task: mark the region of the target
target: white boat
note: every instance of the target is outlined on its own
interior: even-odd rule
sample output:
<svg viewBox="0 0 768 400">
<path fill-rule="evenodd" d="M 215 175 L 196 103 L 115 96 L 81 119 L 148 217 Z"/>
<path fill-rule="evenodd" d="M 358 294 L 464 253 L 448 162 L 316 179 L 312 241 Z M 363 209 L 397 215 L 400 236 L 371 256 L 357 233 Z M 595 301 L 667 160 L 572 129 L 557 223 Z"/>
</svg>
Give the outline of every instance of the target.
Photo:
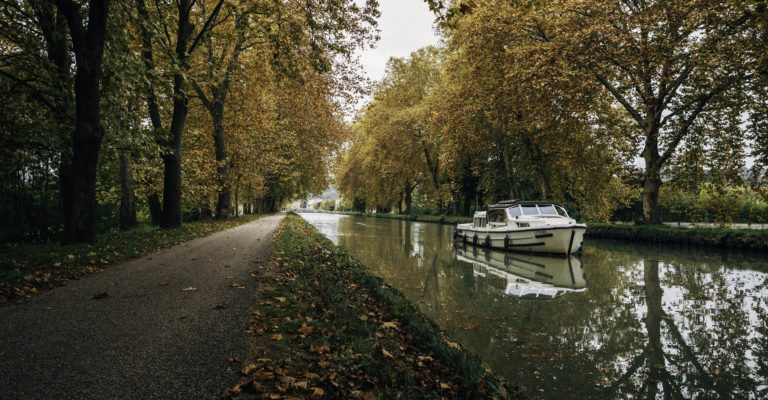
<svg viewBox="0 0 768 400">
<path fill-rule="evenodd" d="M 587 281 L 580 260 L 574 256 L 564 257 L 550 257 L 532 254 L 514 254 L 475 247 L 469 248 L 465 245 L 457 245 L 457 260 L 473 264 L 473 273 L 475 277 L 483 278 L 487 283 L 490 290 L 512 296 L 523 298 L 550 299 L 558 297 L 570 292 L 585 292 L 587 287 Z"/>
<path fill-rule="evenodd" d="M 572 219 L 561 205 L 546 201 L 527 201 L 509 200 L 488 206 L 487 211 L 476 212 L 471 223 L 457 225 L 454 238 L 463 242 L 484 247 L 529 252 L 568 255 L 576 252 L 580 249 L 587 226 Z"/>
</svg>

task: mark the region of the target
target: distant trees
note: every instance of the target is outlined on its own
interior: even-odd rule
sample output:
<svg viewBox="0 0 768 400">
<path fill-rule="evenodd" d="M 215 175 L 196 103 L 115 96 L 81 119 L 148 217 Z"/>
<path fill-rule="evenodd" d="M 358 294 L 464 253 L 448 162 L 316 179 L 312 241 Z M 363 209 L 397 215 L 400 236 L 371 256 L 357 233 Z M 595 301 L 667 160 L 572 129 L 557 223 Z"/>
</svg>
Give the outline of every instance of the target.
<svg viewBox="0 0 768 400">
<path fill-rule="evenodd" d="M 0 3 L 0 84 L 4 100 L 0 117 L 2 151 L 0 207 L 11 219 L 2 225 L 0 241 L 62 238 L 74 241 L 93 241 L 98 230 L 120 225 L 129 230 L 138 216 L 150 215 L 152 222 L 167 227 L 179 226 L 185 213 L 206 215 L 214 203 L 217 217 L 228 218 L 240 203 L 246 211 L 274 210 L 285 198 L 315 190 L 326 181 L 328 158 L 341 139 L 342 125 L 339 101 L 358 84 L 340 75 L 352 65 L 351 51 L 375 40 L 376 1 L 361 3 L 349 0 L 263 1 L 182 0 L 175 3 L 89 1 L 84 4 L 68 0 L 14 0 Z"/>
<path fill-rule="evenodd" d="M 764 174 L 765 146 L 765 8 L 764 2 L 655 0 L 649 1 L 563 0 L 542 2 L 476 1 L 427 2 L 437 13 L 447 44 L 434 64 L 441 72 L 422 104 L 429 110 L 419 120 L 438 140 L 445 185 L 456 213 L 472 197 L 490 202 L 503 198 L 550 199 L 572 203 L 588 217 L 604 219 L 639 195 L 642 202 L 642 219 L 648 223 L 660 223 L 659 197 L 663 183 L 696 191 L 705 180 L 720 188 L 740 183 L 750 146 L 754 148 L 755 176 Z M 374 115 L 382 115 L 389 89 L 384 86 L 357 126 L 369 137 L 387 124 L 372 124 Z M 356 165 L 354 144 L 340 165 Z M 344 174 L 339 174 L 340 186 L 347 196 L 361 196 L 365 193 L 344 190 Z M 426 189 L 420 172 L 408 175 L 419 182 L 419 191 Z M 375 170 L 369 178 L 357 177 L 357 181 L 374 181 Z M 388 108 L 397 113 L 399 104 Z M 414 80 L 405 85 L 420 86 Z"/>
</svg>

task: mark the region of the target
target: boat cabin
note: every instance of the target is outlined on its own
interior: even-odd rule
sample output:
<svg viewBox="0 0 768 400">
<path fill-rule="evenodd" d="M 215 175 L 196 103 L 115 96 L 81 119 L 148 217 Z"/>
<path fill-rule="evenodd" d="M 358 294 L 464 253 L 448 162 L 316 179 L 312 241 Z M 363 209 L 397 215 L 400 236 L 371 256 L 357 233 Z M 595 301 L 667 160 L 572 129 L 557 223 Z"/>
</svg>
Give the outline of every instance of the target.
<svg viewBox="0 0 768 400">
<path fill-rule="evenodd" d="M 480 212 L 475 212 L 473 219 L 473 227 L 477 228 L 481 228 L 486 226 L 486 212 L 484 211 L 478 211 Z"/>
<path fill-rule="evenodd" d="M 493 227 L 504 226 L 509 221 L 522 217 L 541 217 L 545 218 L 550 217 L 569 217 L 565 209 L 560 205 L 556 203 L 543 201 L 529 201 L 507 200 L 488 206 L 487 215 L 488 223 Z"/>
<path fill-rule="evenodd" d="M 552 202 L 540 201 L 529 201 L 507 200 L 488 206 L 487 211 L 481 211 L 475 212 L 472 224 L 474 228 L 484 228 L 488 227 L 492 229 L 508 225 L 508 222 L 523 217 L 537 217 L 541 218 L 556 217 L 562 217 L 569 218 L 565 209 L 560 205 Z M 528 222 L 518 222 L 517 227 L 528 227 Z"/>
</svg>

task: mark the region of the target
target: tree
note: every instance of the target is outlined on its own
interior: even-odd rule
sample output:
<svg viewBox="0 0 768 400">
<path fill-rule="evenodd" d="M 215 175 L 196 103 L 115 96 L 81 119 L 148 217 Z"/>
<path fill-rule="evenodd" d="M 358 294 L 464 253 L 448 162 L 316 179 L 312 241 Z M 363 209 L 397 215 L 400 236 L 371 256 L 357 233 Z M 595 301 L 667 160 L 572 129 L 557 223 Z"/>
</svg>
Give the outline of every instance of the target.
<svg viewBox="0 0 768 400">
<path fill-rule="evenodd" d="M 74 51 L 76 69 L 74 83 L 76 124 L 72 140 L 71 204 L 69 210 L 65 210 L 67 222 L 65 226 L 70 230 L 64 234 L 67 241 L 95 242 L 96 238 L 96 170 L 101 142 L 104 135 L 100 112 L 100 94 L 99 87 L 106 34 L 109 0 L 92 0 L 89 4 L 87 18 L 81 14 L 81 5 L 70 0 L 56 0 L 56 7 L 66 19 Z"/>
<path fill-rule="evenodd" d="M 443 179 L 441 161 L 442 154 L 441 139 L 429 124 L 429 96 L 440 79 L 437 48 L 425 48 L 412 53 L 408 59 L 389 59 L 386 77 L 379 84 L 373 100 L 367 107 L 353 129 L 355 133 L 351 146 L 340 162 L 337 173 L 340 190 L 349 198 L 364 197 L 369 207 L 374 206 L 388 208 L 394 205 L 400 210 L 404 203 L 406 212 L 410 212 L 414 191 L 422 182 L 427 184 L 420 186 L 436 205 L 438 213 L 442 212 L 442 191 Z"/>
<path fill-rule="evenodd" d="M 281 3 L 250 1 L 235 5 L 227 5 L 226 10 L 228 18 L 220 23 L 205 39 L 205 68 L 199 80 L 191 82 L 204 107 L 211 115 L 219 184 L 216 216 L 223 219 L 231 214 L 230 203 L 230 176 L 231 162 L 228 158 L 227 139 L 224 130 L 224 120 L 228 94 L 234 79 L 239 79 L 244 85 L 243 72 L 239 67 L 239 60 L 243 52 L 264 52 L 273 54 L 272 67 L 278 80 L 286 78 L 304 80 L 309 69 L 319 73 L 328 73 L 334 68 L 340 68 L 355 48 L 364 46 L 373 39 L 374 16 L 378 15 L 375 2 L 369 0 L 362 9 L 351 1 L 312 1 L 300 3 L 289 2 Z M 328 37 L 336 38 L 329 42 Z"/>
<path fill-rule="evenodd" d="M 691 138 L 693 132 L 705 122 L 706 114 L 720 114 L 732 107 L 741 107 L 738 101 L 731 101 L 741 97 L 742 87 L 754 77 L 755 57 L 747 51 L 748 16 L 731 2 L 703 0 L 690 1 L 662 0 L 642 2 L 563 0 L 539 4 L 532 12 L 521 10 L 519 16 L 527 21 L 518 32 L 531 38 L 527 45 L 539 47 L 537 62 L 541 64 L 553 64 L 566 59 L 580 72 L 573 78 L 580 79 L 587 78 L 599 83 L 627 113 L 635 124 L 635 133 L 642 142 L 641 156 L 645 165 L 642 193 L 644 221 L 650 223 L 660 223 L 658 200 L 663 171 L 682 143 Z M 713 135 L 734 135 L 734 130 L 722 131 L 710 130 Z M 744 57 L 732 57 L 737 51 Z"/>
<path fill-rule="evenodd" d="M 454 13 L 447 25 L 448 45 L 442 83 L 436 92 L 432 123 L 444 139 L 447 164 L 456 166 L 453 191 L 465 188 L 472 190 L 472 175 L 476 176 L 478 187 L 486 203 L 508 198 L 545 199 L 575 203 L 588 217 L 606 219 L 618 205 L 627 201 L 631 193 L 622 178 L 633 145 L 627 134 L 627 125 L 595 82 L 579 78 L 578 70 L 558 59 L 553 62 L 540 62 L 551 50 L 527 32 L 526 11 L 499 2 L 475 7 L 468 11 Z"/>
</svg>

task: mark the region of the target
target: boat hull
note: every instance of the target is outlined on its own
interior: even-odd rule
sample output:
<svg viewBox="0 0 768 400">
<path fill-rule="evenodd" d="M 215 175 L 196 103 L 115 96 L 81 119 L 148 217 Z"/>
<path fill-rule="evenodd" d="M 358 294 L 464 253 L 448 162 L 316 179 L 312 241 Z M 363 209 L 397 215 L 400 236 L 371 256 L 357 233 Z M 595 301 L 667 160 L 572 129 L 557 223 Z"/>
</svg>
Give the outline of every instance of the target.
<svg viewBox="0 0 768 400">
<path fill-rule="evenodd" d="M 514 229 L 503 227 L 494 229 L 480 228 L 475 228 L 470 224 L 459 224 L 455 233 L 455 239 L 464 243 L 490 248 L 527 252 L 550 254 L 568 255 L 576 252 L 580 249 L 587 226 L 582 224 L 557 225 L 523 229 Z"/>
</svg>

